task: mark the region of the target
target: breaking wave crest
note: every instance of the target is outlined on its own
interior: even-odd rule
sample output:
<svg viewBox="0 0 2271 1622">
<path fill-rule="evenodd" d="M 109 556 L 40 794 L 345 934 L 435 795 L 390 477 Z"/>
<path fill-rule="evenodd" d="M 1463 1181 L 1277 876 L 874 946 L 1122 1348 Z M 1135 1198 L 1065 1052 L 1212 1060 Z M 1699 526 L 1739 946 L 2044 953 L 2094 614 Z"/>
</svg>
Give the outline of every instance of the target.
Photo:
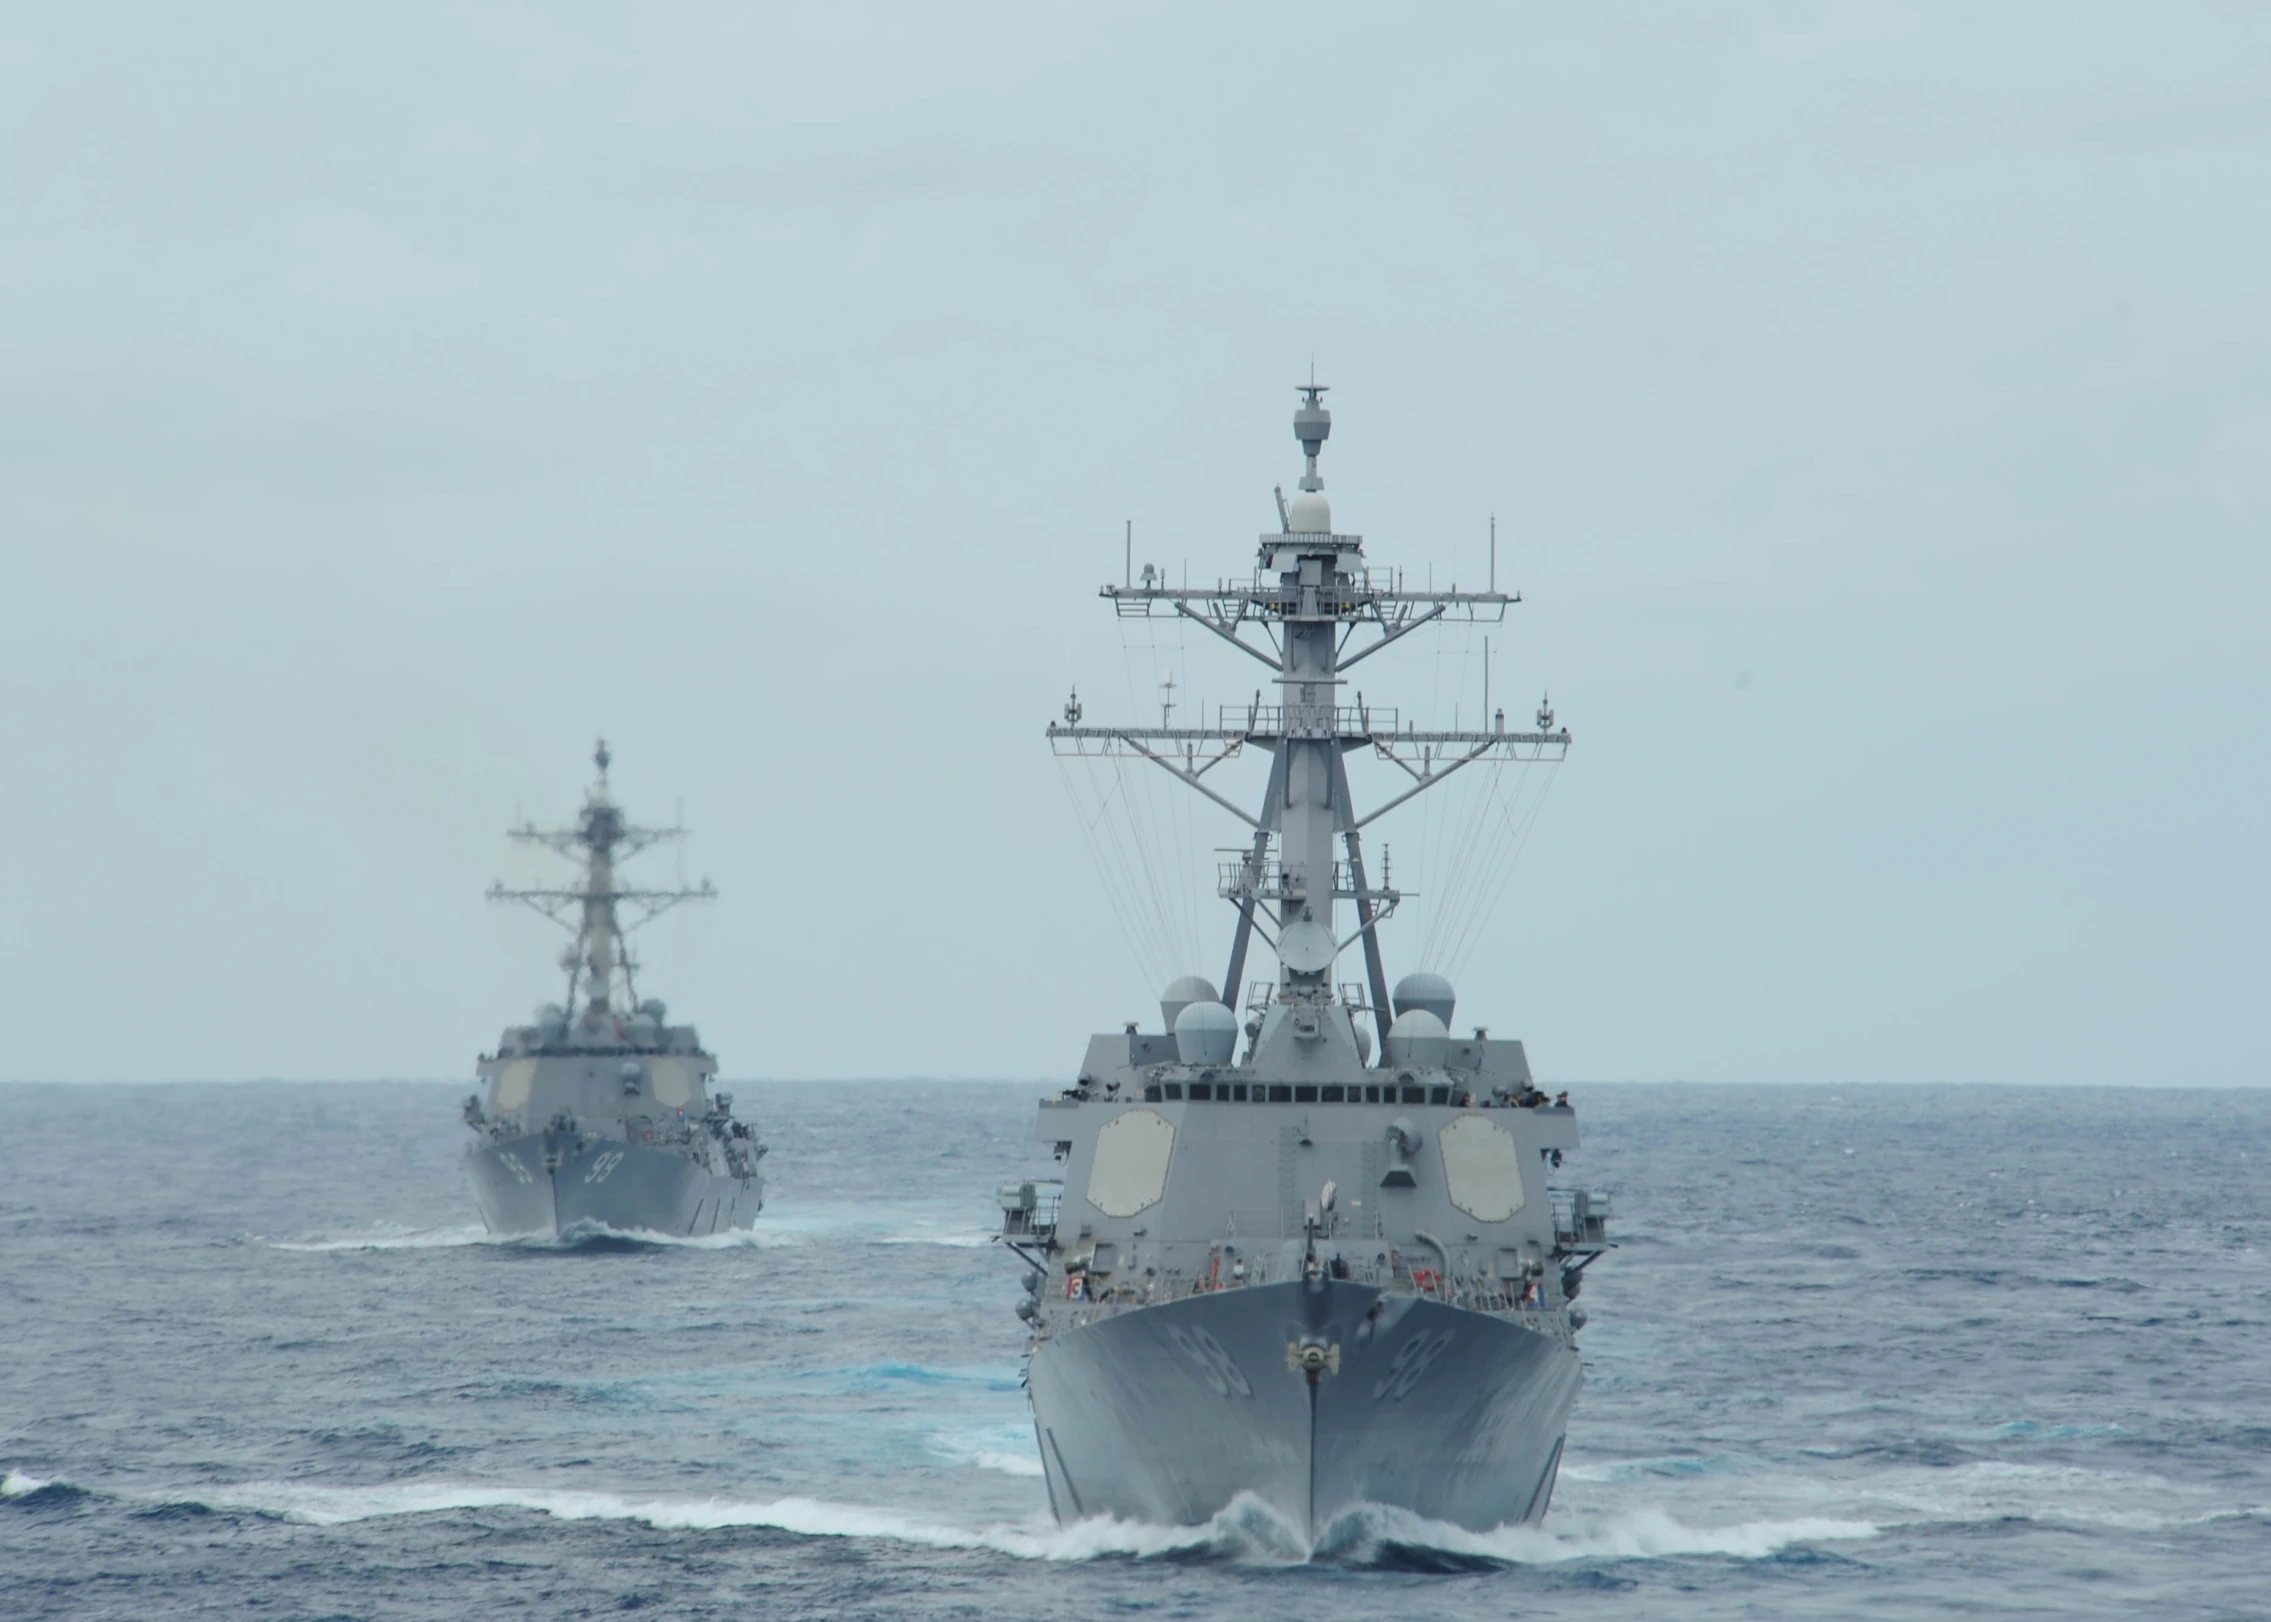
<svg viewBox="0 0 2271 1622">
<path fill-rule="evenodd" d="M 1795 1546 L 1878 1537 L 1880 1527 L 1868 1521 L 1822 1517 L 1753 1520 L 1724 1526 L 1693 1526 L 1659 1510 L 1643 1509 L 1602 1514 L 1557 1516 L 1553 1527 L 1502 1527 L 1479 1533 L 1385 1506 L 1366 1506 L 1339 1517 L 1320 1539 L 1316 1554 L 1332 1561 L 1363 1565 L 1410 1563 L 1413 1550 L 1487 1564 L 1530 1565 L 1696 1556 L 1752 1560 L 1773 1557 Z"/>
<path fill-rule="evenodd" d="M 746 1229 L 689 1238 L 642 1230 L 621 1230 L 588 1220 L 573 1225 L 559 1235 L 496 1235 L 476 1225 L 424 1230 L 386 1230 L 321 1238 L 260 1241 L 277 1250 L 313 1253 L 453 1249 L 477 1246 L 540 1252 L 571 1252 L 631 1248 L 673 1248 L 703 1250 L 762 1248 L 778 1240 Z"/>
<path fill-rule="evenodd" d="M 540 1252 L 577 1252 L 634 1248 L 672 1248 L 705 1251 L 790 1248 L 826 1243 L 982 1248 L 993 1243 L 992 1232 L 973 1223 L 881 1211 L 867 1207 L 844 1210 L 789 1209 L 776 1214 L 770 1206 L 753 1227 L 700 1236 L 677 1236 L 642 1230 L 622 1230 L 594 1221 L 578 1222 L 560 1235 L 497 1235 L 474 1223 L 427 1229 L 380 1226 L 363 1232 L 284 1239 L 261 1237 L 256 1241 L 276 1250 L 305 1253 L 446 1250 L 477 1246 Z"/>
<path fill-rule="evenodd" d="M 439 1249 L 503 1242 L 476 1225 L 443 1229 L 378 1231 L 362 1235 L 330 1238 L 289 1240 L 263 1239 L 258 1241 L 274 1249 L 295 1252 L 373 1251 Z"/>
<path fill-rule="evenodd" d="M 1369 1506 L 1342 1516 L 1316 1546 L 1268 1506 L 1244 1494 L 1203 1526 L 1162 1526 L 1099 1516 L 1059 1527 L 1039 1515 L 1022 1522 L 969 1527 L 906 1510 L 794 1496 L 762 1501 L 440 1482 L 347 1486 L 260 1481 L 173 1494 L 142 1492 L 117 1496 L 145 1501 L 140 1510 L 246 1513 L 316 1526 L 466 1511 L 521 1510 L 565 1521 L 633 1521 L 661 1530 L 769 1529 L 806 1537 L 878 1540 L 931 1549 L 989 1551 L 1021 1560 L 1075 1562 L 1118 1558 L 1281 1565 L 1320 1560 L 1339 1565 L 1520 1565 L 1701 1555 L 1757 1560 L 1797 1545 L 1872 1537 L 1878 1529 L 1868 1523 L 1818 1518 L 1708 1528 L 1689 1526 L 1655 1510 L 1579 1518 L 1553 1530 L 1518 1527 L 1475 1533 L 1384 1506 Z M 60 1494 L 84 1499 L 86 1489 L 10 1471 L 0 1481 L 0 1497 L 30 1503 Z"/>
<path fill-rule="evenodd" d="M 968 1528 L 903 1510 L 796 1497 L 757 1501 L 438 1483 L 409 1483 L 370 1487 L 325 1487 L 301 1483 L 255 1482 L 232 1487 L 199 1489 L 197 1500 L 214 1509 L 246 1511 L 324 1527 L 386 1517 L 493 1509 L 520 1509 L 562 1520 L 631 1520 L 663 1530 L 773 1529 L 804 1536 L 886 1540 L 935 1549 L 991 1550 L 1022 1559 L 1082 1560 L 1115 1555 L 1140 1557 L 1206 1547 L 1215 1540 L 1214 1528 L 1167 1528 L 1096 1519 L 1060 1529 L 1038 1520 L 1024 1524 Z"/>
</svg>

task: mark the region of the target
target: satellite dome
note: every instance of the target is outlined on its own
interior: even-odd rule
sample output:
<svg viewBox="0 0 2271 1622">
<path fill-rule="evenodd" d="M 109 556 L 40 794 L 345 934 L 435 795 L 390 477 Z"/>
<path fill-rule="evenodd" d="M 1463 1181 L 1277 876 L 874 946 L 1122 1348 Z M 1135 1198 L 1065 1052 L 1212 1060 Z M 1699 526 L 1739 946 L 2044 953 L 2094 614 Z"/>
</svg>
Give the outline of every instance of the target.
<svg viewBox="0 0 2271 1622">
<path fill-rule="evenodd" d="M 1220 1003 L 1221 999 L 1212 983 L 1197 975 L 1184 975 L 1172 981 L 1161 994 L 1160 1004 L 1164 1029 L 1171 1033 L 1177 1029 L 1178 1019 L 1185 1009 L 1195 1004 Z"/>
<path fill-rule="evenodd" d="M 1329 503 L 1324 495 L 1317 491 L 1302 491 L 1293 498 L 1288 506 L 1286 518 L 1290 530 L 1297 534 L 1332 534 L 1332 521 Z"/>
<path fill-rule="evenodd" d="M 1353 1034 L 1361 1065 L 1370 1066 L 1373 1049 L 1373 1039 L 1372 1032 L 1368 1024 L 1362 1020 L 1357 1020 L 1352 1023 Z"/>
<path fill-rule="evenodd" d="M 1413 1007 L 1399 1014 L 1391 1026 L 1385 1041 L 1385 1059 L 1388 1066 L 1418 1068 L 1440 1066 L 1448 1056 L 1449 1034 L 1442 1020 L 1425 1008 Z"/>
<path fill-rule="evenodd" d="M 1448 1033 L 1455 1006 L 1455 994 L 1451 983 L 1441 975 L 1424 970 L 1404 975 L 1396 984 L 1392 997 L 1393 1010 L 1400 1016 L 1413 1009 L 1425 1010 L 1433 1015 Z"/>
<path fill-rule="evenodd" d="M 1235 1015 L 1222 1002 L 1209 1000 L 1192 1002 L 1179 1012 L 1173 1026 L 1179 1060 L 1186 1065 L 1227 1065 L 1233 1057 L 1238 1026 Z"/>
<path fill-rule="evenodd" d="M 639 1012 L 654 1021 L 659 1025 L 665 1023 L 667 1018 L 667 1006 L 661 999 L 649 998 L 639 1005 Z"/>
</svg>

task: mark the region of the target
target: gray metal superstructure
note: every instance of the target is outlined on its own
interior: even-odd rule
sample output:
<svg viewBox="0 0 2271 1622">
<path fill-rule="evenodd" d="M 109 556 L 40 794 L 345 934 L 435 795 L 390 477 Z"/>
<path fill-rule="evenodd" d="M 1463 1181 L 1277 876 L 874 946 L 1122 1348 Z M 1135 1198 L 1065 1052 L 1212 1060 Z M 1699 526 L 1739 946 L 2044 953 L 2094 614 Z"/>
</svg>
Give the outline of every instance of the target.
<svg viewBox="0 0 2271 1622">
<path fill-rule="evenodd" d="M 1436 621 L 1496 621 L 1517 597 L 1497 591 L 1413 590 L 1367 563 L 1360 536 L 1334 532 L 1316 461 L 1331 421 L 1311 384 L 1294 419 L 1308 468 L 1249 577 L 1174 589 L 1153 575 L 1103 589 L 1121 616 L 1186 618 L 1269 666 L 1276 691 L 1194 727 L 1086 725 L 1076 697 L 1048 734 L 1060 753 L 1127 753 L 1153 762 L 1243 820 L 1252 838 L 1221 871 L 1219 893 L 1237 909 L 1224 986 L 1235 997 L 1257 936 L 1278 962 L 1235 1006 L 1194 975 L 1168 986 L 1159 1029 L 1094 1036 L 1075 1085 L 1040 1105 L 1035 1131 L 1063 1164 L 1062 1180 L 1004 1185 L 1004 1239 L 1030 1264 L 1020 1314 L 1033 1329 L 1026 1375 L 1052 1507 L 1060 1520 L 1102 1514 L 1195 1525 L 1250 1495 L 1314 1543 L 1344 1514 L 1378 1504 L 1478 1530 L 1544 1516 L 1579 1382 L 1577 1293 L 1584 1269 L 1606 1249 L 1607 1195 L 1549 1187 L 1548 1177 L 1579 1144 L 1575 1113 L 1537 1091 L 1520 1041 L 1452 1035 L 1453 989 L 1438 974 L 1408 974 L 1390 996 L 1377 927 L 1405 897 L 1368 876 L 1361 836 L 1373 819 L 1478 760 L 1559 760 L 1571 739 L 1542 705 L 1535 730 L 1426 731 L 1348 691 L 1347 672 L 1374 651 Z M 1262 807 L 1249 812 L 1201 778 L 1247 747 L 1271 762 Z M 1350 757 L 1392 762 L 1407 777 L 1383 803 L 1361 811 L 1351 798 Z M 1360 946 L 1364 981 L 1336 985 L 1335 963 Z"/>
<path fill-rule="evenodd" d="M 633 826 L 613 801 L 607 777 L 611 756 L 603 739 L 593 755 L 598 775 L 573 828 L 547 831 L 524 823 L 509 834 L 578 862 L 581 883 L 564 889 L 490 889 L 490 899 L 527 904 L 566 927 L 575 939 L 560 961 L 567 980 L 565 1003 L 540 1008 L 533 1023 L 506 1029 L 495 1052 L 478 1062 L 485 1092 L 466 1099 L 464 1117 L 477 1136 L 463 1163 L 487 1228 L 499 1234 L 561 1234 L 578 1227 L 690 1237 L 750 1226 L 762 1207 L 759 1161 L 766 1152 L 753 1127 L 734 1118 L 731 1095 L 711 1091 L 717 1066 L 691 1025 L 670 1025 L 663 1002 L 639 999 L 626 933 L 673 905 L 715 896 L 711 885 L 665 890 L 629 888 L 617 877 L 619 863 L 684 831 Z"/>
</svg>

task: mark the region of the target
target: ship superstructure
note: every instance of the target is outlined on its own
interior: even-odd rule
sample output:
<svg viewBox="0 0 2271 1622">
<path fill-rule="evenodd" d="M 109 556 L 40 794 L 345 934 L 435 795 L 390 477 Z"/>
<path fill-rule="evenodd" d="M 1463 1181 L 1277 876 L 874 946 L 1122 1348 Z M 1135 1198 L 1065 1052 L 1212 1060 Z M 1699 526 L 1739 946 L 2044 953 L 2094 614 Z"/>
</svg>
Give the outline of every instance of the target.
<svg viewBox="0 0 2271 1622">
<path fill-rule="evenodd" d="M 1239 818 L 1250 839 L 1220 871 L 1219 894 L 1236 909 L 1222 988 L 1186 974 L 1162 994 L 1161 1027 L 1093 1036 L 1075 1085 L 1040 1104 L 1035 1133 L 1063 1164 L 1062 1180 L 1004 1186 L 1004 1238 L 1030 1265 L 1019 1313 L 1032 1328 L 1027 1376 L 1051 1504 L 1060 1520 L 1106 1514 L 1172 1524 L 1201 1524 L 1246 1494 L 1315 1543 L 1345 1514 L 1378 1504 L 1475 1529 L 1539 1520 L 1549 1503 L 1579 1379 L 1577 1295 L 1584 1269 L 1605 1249 L 1606 1194 L 1549 1187 L 1549 1176 L 1579 1144 L 1575 1113 L 1538 1091 L 1520 1041 L 1453 1033 L 1454 990 L 1440 974 L 1410 973 L 1390 992 L 1379 928 L 1406 897 L 1368 872 L 1363 838 L 1373 821 L 1478 761 L 1559 761 L 1571 739 L 1543 704 L 1534 729 L 1428 730 L 1362 698 L 1348 674 L 1371 655 L 1430 625 L 1502 620 L 1514 593 L 1406 588 L 1400 575 L 1368 564 L 1361 536 L 1335 531 L 1317 463 L 1331 420 L 1312 382 L 1293 419 L 1307 468 L 1247 577 L 1173 588 L 1152 571 L 1102 590 L 1121 617 L 1187 620 L 1268 666 L 1270 692 L 1191 727 L 1094 724 L 1075 697 L 1047 734 L 1058 752 L 1140 756 Z M 1220 791 L 1207 773 L 1250 748 L 1268 755 L 1267 787 L 1253 810 Z M 1377 804 L 1358 806 L 1348 765 L 1365 759 L 1391 766 L 1396 782 Z M 1276 973 L 1243 984 L 1257 940 Z M 1334 971 L 1354 948 L 1363 979 L 1341 983 Z"/>
<path fill-rule="evenodd" d="M 593 756 L 598 775 L 572 828 L 544 830 L 526 822 L 508 833 L 517 842 L 541 846 L 579 865 L 579 883 L 565 888 L 512 889 L 493 884 L 490 900 L 527 905 L 557 922 L 574 938 L 562 957 L 564 1001 L 539 1008 L 531 1024 L 506 1028 L 495 1051 L 478 1061 L 485 1092 L 467 1098 L 464 1114 L 477 1137 L 463 1163 L 487 1226 L 492 1232 L 562 1234 L 576 1226 L 688 1236 L 750 1226 L 763 1204 L 759 1161 L 766 1151 L 752 1126 L 734 1118 L 731 1095 L 712 1091 L 717 1066 L 692 1025 L 671 1025 L 664 1002 L 639 997 L 628 933 L 673 906 L 715 898 L 712 885 L 659 889 L 630 887 L 617 870 L 642 850 L 684 837 L 684 829 L 634 826 L 615 803 L 607 780 L 612 755 L 602 739 Z"/>
</svg>

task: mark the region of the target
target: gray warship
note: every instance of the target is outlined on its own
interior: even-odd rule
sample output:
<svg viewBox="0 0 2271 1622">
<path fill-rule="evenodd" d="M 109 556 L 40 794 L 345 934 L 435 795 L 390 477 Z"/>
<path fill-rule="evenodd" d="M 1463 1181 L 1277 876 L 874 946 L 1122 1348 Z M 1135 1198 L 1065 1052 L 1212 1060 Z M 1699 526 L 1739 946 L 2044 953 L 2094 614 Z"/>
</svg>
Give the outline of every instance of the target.
<svg viewBox="0 0 2271 1622">
<path fill-rule="evenodd" d="M 540 1007 L 532 1024 L 506 1028 L 495 1052 L 478 1061 L 485 1092 L 465 1100 L 464 1119 L 476 1136 L 462 1163 L 488 1229 L 499 1234 L 562 1234 L 578 1227 L 690 1237 L 750 1226 L 763 1206 L 759 1161 L 767 1151 L 751 1126 L 734 1118 L 731 1094 L 712 1091 L 717 1066 L 691 1025 L 671 1025 L 663 1001 L 638 997 L 627 932 L 682 902 L 715 898 L 712 885 L 662 890 L 624 887 L 617 866 L 651 845 L 683 838 L 684 829 L 634 827 L 614 802 L 607 782 L 611 754 L 602 739 L 593 754 L 598 775 L 573 828 L 550 830 L 524 824 L 508 831 L 514 841 L 543 846 L 579 864 L 581 884 L 564 889 L 490 889 L 490 900 L 528 905 L 565 927 L 575 938 L 560 960 L 567 979 L 565 1003 Z"/>
<path fill-rule="evenodd" d="M 1212 727 L 1084 725 L 1077 693 L 1047 733 L 1058 753 L 1140 756 L 1239 817 L 1251 836 L 1220 869 L 1219 893 L 1236 908 L 1223 987 L 1236 994 L 1256 937 L 1278 962 L 1236 1007 L 1195 974 L 1167 986 L 1159 1028 L 1093 1036 L 1075 1085 L 1040 1103 L 1035 1133 L 1063 1164 L 1061 1180 L 1004 1184 L 1002 1238 L 1029 1264 L 1018 1312 L 1032 1330 L 1025 1373 L 1050 1503 L 1060 1522 L 1103 1514 L 1161 1524 L 1203 1524 L 1243 1497 L 1261 1502 L 1314 1548 L 1333 1544 L 1335 1522 L 1378 1505 L 1475 1530 L 1539 1521 L 1549 1505 L 1580 1380 L 1578 1293 L 1585 1269 L 1607 1249 L 1608 1195 L 1547 1182 L 1580 1141 L 1574 1111 L 1536 1088 L 1521 1041 L 1453 1033 L 1454 991 L 1440 974 L 1411 973 L 1389 995 L 1379 927 L 1405 897 L 1368 877 L 1362 835 L 1375 819 L 1479 760 L 1560 761 L 1571 738 L 1542 704 L 1535 730 L 1428 731 L 1348 691 L 1351 667 L 1424 626 L 1502 620 L 1515 595 L 1486 590 L 1404 590 L 1400 574 L 1368 565 L 1360 536 L 1335 532 L 1316 462 L 1331 421 L 1312 382 L 1293 419 L 1308 466 L 1250 576 L 1174 589 L 1152 570 L 1102 591 L 1122 618 L 1180 617 L 1270 666 L 1276 699 L 1221 708 Z M 1268 754 L 1263 804 L 1251 812 L 1202 779 L 1245 748 Z M 1352 756 L 1402 769 L 1383 803 L 1360 810 L 1351 793 Z M 1336 986 L 1335 964 L 1360 946 L 1364 980 Z"/>
</svg>

